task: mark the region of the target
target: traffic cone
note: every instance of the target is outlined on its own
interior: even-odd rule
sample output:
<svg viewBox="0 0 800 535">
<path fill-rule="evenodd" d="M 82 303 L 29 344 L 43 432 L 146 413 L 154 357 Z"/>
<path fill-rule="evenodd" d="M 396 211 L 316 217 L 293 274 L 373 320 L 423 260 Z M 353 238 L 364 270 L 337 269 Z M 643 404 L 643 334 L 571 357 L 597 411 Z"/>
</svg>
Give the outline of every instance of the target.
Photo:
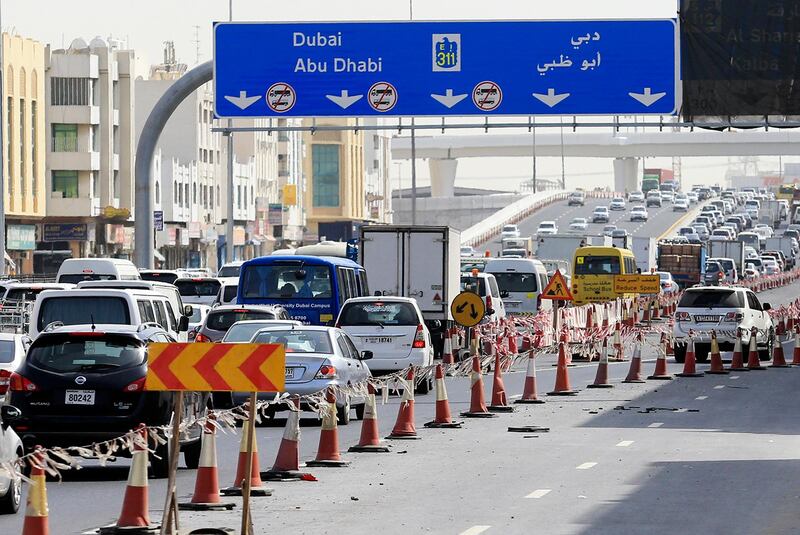
<svg viewBox="0 0 800 535">
<path fill-rule="evenodd" d="M 642 383 L 646 382 L 641 378 L 641 359 L 643 336 L 641 332 L 638 332 L 637 338 L 628 374 L 622 383 Z"/>
<path fill-rule="evenodd" d="M 733 352 L 732 357 L 731 365 L 729 369 L 731 371 L 749 371 L 749 368 L 745 367 L 743 359 L 742 344 L 741 334 L 741 330 L 737 328 L 736 333 L 736 338 Z"/>
<path fill-rule="evenodd" d="M 493 418 L 498 416 L 490 413 L 486 405 L 484 396 L 482 375 L 480 359 L 477 355 L 472 358 L 472 369 L 470 374 L 471 386 L 471 399 L 469 411 L 460 413 L 462 417 L 475 418 Z"/>
<path fill-rule="evenodd" d="M 49 521 L 48 516 L 49 512 L 48 508 L 46 486 L 46 478 L 44 468 L 44 457 L 41 446 L 36 446 L 35 452 L 30 461 L 30 473 L 29 477 L 31 481 L 28 489 L 25 516 L 23 526 L 22 535 L 49 535 Z"/>
<path fill-rule="evenodd" d="M 673 376 L 667 372 L 667 365 L 666 361 L 667 349 L 669 342 L 665 333 L 661 333 L 660 347 L 664 349 L 659 350 L 653 375 L 647 377 L 648 380 L 672 380 Z"/>
<path fill-rule="evenodd" d="M 654 304 L 652 316 L 653 321 L 654 320 L 660 320 L 661 318 L 661 308 L 659 300 L 656 300 Z"/>
<path fill-rule="evenodd" d="M 666 357 L 674 357 L 674 351 L 673 340 L 671 336 L 672 335 L 667 334 L 666 339 L 666 348 L 665 353 Z"/>
<path fill-rule="evenodd" d="M 386 438 L 391 439 L 405 439 L 410 440 L 423 438 L 417 434 L 414 421 L 414 406 L 415 402 L 414 393 L 414 366 L 408 368 L 406 379 L 406 384 L 403 390 L 403 394 L 401 399 L 396 422 L 392 431 Z"/>
<path fill-rule="evenodd" d="M 487 408 L 492 412 L 514 412 L 515 408 L 513 406 L 509 406 L 506 395 L 502 375 L 502 367 L 499 352 L 495 356 L 491 405 Z"/>
<path fill-rule="evenodd" d="M 434 420 L 424 424 L 425 427 L 432 428 L 460 428 L 463 422 L 457 422 L 452 420 L 450 410 L 445 384 L 443 366 L 441 364 L 437 364 L 435 372 L 436 392 L 436 412 Z"/>
<path fill-rule="evenodd" d="M 135 433 L 134 437 L 131 463 L 121 512 L 116 524 L 111 528 L 113 532 L 119 533 L 130 530 L 130 528 L 141 528 L 154 531 L 158 530 L 158 526 L 151 525 L 149 517 L 148 494 L 148 463 L 147 430 L 145 424 L 140 424 Z"/>
<path fill-rule="evenodd" d="M 528 356 L 528 361 L 522 397 L 514 402 L 517 404 L 540 404 L 544 403 L 544 400 L 538 398 L 537 389 L 536 367 L 535 362 L 535 356 L 533 352 L 530 352 Z"/>
<path fill-rule="evenodd" d="M 508 350 L 511 356 L 514 357 L 518 354 L 517 333 L 515 329 L 509 330 L 508 339 Z"/>
<path fill-rule="evenodd" d="M 643 314 L 641 320 L 641 324 L 647 323 L 651 321 L 650 314 L 651 316 L 651 302 L 648 300 L 645 305 L 643 310 Z"/>
<path fill-rule="evenodd" d="M 292 405 L 289 410 L 284 432 L 274 464 L 269 470 L 260 473 L 261 480 L 274 481 L 316 481 L 315 477 L 309 473 L 300 472 L 299 450 L 300 436 L 300 400 L 298 396 L 293 396 L 290 401 Z"/>
<path fill-rule="evenodd" d="M 594 383 L 588 385 L 588 388 L 612 388 L 613 386 L 608 381 L 608 354 L 604 346 L 604 350 L 601 354 Z"/>
<path fill-rule="evenodd" d="M 800 366 L 800 325 L 795 327 L 795 344 L 794 344 L 792 364 L 794 366 Z"/>
<path fill-rule="evenodd" d="M 367 393 L 362 421 L 361 433 L 359 443 L 349 448 L 348 452 L 361 453 L 372 453 L 389 452 L 389 447 L 383 444 L 379 437 L 379 433 L 376 406 L 376 389 L 372 383 L 368 383 L 367 388 Z"/>
<path fill-rule="evenodd" d="M 445 364 L 454 364 L 454 359 L 452 347 L 452 340 L 449 329 L 445 333 L 443 346 L 442 361 Z"/>
<path fill-rule="evenodd" d="M 559 351 L 556 378 L 554 390 L 546 394 L 549 395 L 557 395 L 561 396 L 576 395 L 577 391 L 572 390 L 570 384 L 568 372 L 568 367 L 566 353 L 566 343 L 564 337 L 562 337 L 559 343 Z"/>
<path fill-rule="evenodd" d="M 594 306 L 590 304 L 587 309 L 587 314 L 586 319 L 585 330 L 590 333 L 595 327 L 593 310 L 594 310 Z"/>
<path fill-rule="evenodd" d="M 317 454 L 314 460 L 306 462 L 306 466 L 311 467 L 342 467 L 349 466 L 350 462 L 341 459 L 339 450 L 336 395 L 332 386 L 327 388 L 326 392 L 325 401 L 321 408 L 322 414 L 322 418 L 320 435 Z"/>
<path fill-rule="evenodd" d="M 781 314 L 777 325 L 775 331 L 776 336 L 783 336 L 786 332 L 786 327 L 785 323 L 784 316 L 785 315 Z"/>
<path fill-rule="evenodd" d="M 470 355 L 478 355 L 478 352 L 480 344 L 480 338 L 479 331 L 478 327 L 471 328 L 470 351 Z"/>
<path fill-rule="evenodd" d="M 704 374 L 696 370 L 696 363 L 695 348 L 693 334 L 690 332 L 686 350 L 683 370 L 681 373 L 675 374 L 679 377 L 702 377 Z"/>
<path fill-rule="evenodd" d="M 710 369 L 705 371 L 706 374 L 727 374 L 730 372 L 724 369 L 720 352 L 718 341 L 716 336 L 716 332 L 712 329 L 711 336 L 710 359 Z"/>
<path fill-rule="evenodd" d="M 249 437 L 250 436 L 248 423 L 246 420 L 242 427 L 242 434 L 235 478 L 232 486 L 223 488 L 220 491 L 223 496 L 241 496 L 243 491 L 243 484 L 246 477 L 247 465 L 247 453 Z M 250 478 L 250 495 L 260 497 L 271 496 L 272 489 L 264 487 L 260 475 L 257 441 L 255 435 L 252 440 L 252 456 Z"/>
<path fill-rule="evenodd" d="M 795 315 L 794 307 L 791 307 L 786 324 L 786 331 L 789 333 L 794 332 L 795 328 L 794 313 Z"/>
<path fill-rule="evenodd" d="M 229 510 L 236 506 L 231 502 L 225 503 L 221 501 L 219 487 L 216 447 L 216 427 L 213 423 L 215 419 L 213 411 L 209 411 L 201 438 L 201 448 L 199 464 L 197 469 L 194 493 L 189 503 L 178 503 L 178 508 L 182 510 L 195 510 L 199 511 L 214 510 Z"/>
<path fill-rule="evenodd" d="M 748 369 L 755 370 L 762 370 L 767 369 L 761 365 L 759 356 L 757 348 L 757 329 L 754 327 L 751 331 L 747 365 Z"/>
<path fill-rule="evenodd" d="M 771 368 L 786 368 L 791 367 L 786 363 L 782 343 L 780 340 L 775 340 L 775 344 L 773 348 L 773 358 L 772 363 L 768 366 Z"/>
<path fill-rule="evenodd" d="M 613 336 L 613 342 L 612 347 L 614 356 L 609 359 L 615 361 L 619 362 L 625 360 L 621 337 L 621 323 L 617 322 L 615 326 L 615 330 Z"/>
</svg>

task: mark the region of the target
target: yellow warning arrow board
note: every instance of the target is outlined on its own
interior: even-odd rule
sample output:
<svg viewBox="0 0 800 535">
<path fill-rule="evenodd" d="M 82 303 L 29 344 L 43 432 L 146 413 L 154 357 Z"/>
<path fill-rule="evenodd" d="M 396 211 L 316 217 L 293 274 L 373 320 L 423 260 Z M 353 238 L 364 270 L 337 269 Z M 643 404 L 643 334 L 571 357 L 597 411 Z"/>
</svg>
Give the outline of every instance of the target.
<svg viewBox="0 0 800 535">
<path fill-rule="evenodd" d="M 540 296 L 542 299 L 561 300 L 571 301 L 574 300 L 573 296 L 560 270 L 556 270 L 554 274 Z"/>
<path fill-rule="evenodd" d="M 660 277 L 657 275 L 649 275 L 634 274 L 630 275 L 614 275 L 614 293 L 629 293 L 652 294 L 656 294 L 660 293 Z"/>
<path fill-rule="evenodd" d="M 486 312 L 484 303 L 482 298 L 473 292 L 467 291 L 461 291 L 455 298 L 451 304 L 450 310 L 455 321 L 465 327 L 471 327 L 477 325 L 483 318 Z"/>
</svg>

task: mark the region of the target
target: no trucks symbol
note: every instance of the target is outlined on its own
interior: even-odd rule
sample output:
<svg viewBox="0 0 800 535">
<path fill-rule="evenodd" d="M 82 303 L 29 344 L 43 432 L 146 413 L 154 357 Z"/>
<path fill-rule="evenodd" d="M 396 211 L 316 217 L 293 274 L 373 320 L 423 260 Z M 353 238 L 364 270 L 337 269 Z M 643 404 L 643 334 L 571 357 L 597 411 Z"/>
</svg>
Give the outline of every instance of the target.
<svg viewBox="0 0 800 535">
<path fill-rule="evenodd" d="M 491 81 L 483 81 L 476 85 L 472 95 L 473 102 L 481 111 L 492 111 L 498 108 L 502 101 L 502 91 L 498 85 Z"/>
<path fill-rule="evenodd" d="M 368 95 L 368 101 L 371 107 L 377 111 L 384 112 L 391 110 L 395 106 L 398 97 L 396 88 L 391 84 L 387 82 L 377 82 L 370 87 Z"/>
<path fill-rule="evenodd" d="M 294 106 L 296 99 L 296 94 L 294 89 L 289 84 L 282 82 L 278 82 L 269 87 L 266 94 L 266 100 L 269 107 L 274 111 L 280 113 L 288 111 Z"/>
</svg>

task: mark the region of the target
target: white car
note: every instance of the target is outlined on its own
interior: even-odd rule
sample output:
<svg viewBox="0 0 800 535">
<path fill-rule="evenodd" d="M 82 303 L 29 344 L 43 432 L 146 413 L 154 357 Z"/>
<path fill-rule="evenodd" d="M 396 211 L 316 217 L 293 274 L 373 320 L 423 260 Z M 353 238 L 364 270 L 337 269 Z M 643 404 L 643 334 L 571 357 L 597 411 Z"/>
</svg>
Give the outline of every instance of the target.
<svg viewBox="0 0 800 535">
<path fill-rule="evenodd" d="M 691 205 L 692 204 L 696 204 L 698 201 L 698 196 L 697 192 L 693 191 L 691 191 L 686 193 L 687 198 Z"/>
<path fill-rule="evenodd" d="M 462 291 L 472 291 L 477 294 L 483 299 L 485 307 L 485 316 L 481 323 L 493 323 L 506 318 L 505 304 L 501 297 L 501 293 L 495 277 L 491 273 L 479 272 L 477 277 L 467 273 L 462 273 L 460 283 Z"/>
<path fill-rule="evenodd" d="M 539 225 L 536 232 L 538 236 L 551 235 L 558 233 L 558 228 L 555 221 L 542 221 Z"/>
<path fill-rule="evenodd" d="M 411 298 L 387 296 L 383 297 L 361 297 L 348 299 L 343 306 L 336 321 L 336 325 L 350 336 L 359 351 L 372 351 L 373 358 L 370 362 L 370 369 L 374 372 L 393 372 L 405 369 L 409 366 L 429 366 L 433 364 L 434 353 L 430 334 L 416 301 Z"/>
<path fill-rule="evenodd" d="M 770 226 L 766 224 L 760 223 L 761 224 L 756 224 L 753 230 L 765 239 L 773 237 L 774 231 Z"/>
<path fill-rule="evenodd" d="M 673 192 L 669 190 L 664 190 L 666 191 L 662 191 L 662 201 L 671 202 L 674 200 L 674 194 Z"/>
<path fill-rule="evenodd" d="M 763 268 L 763 273 L 766 275 L 773 275 L 777 274 L 781 272 L 780 266 L 776 260 L 771 257 L 763 256 L 761 257 Z"/>
<path fill-rule="evenodd" d="M 617 226 L 613 224 L 608 224 L 603 227 L 603 235 L 608 237 L 612 237 L 613 233 L 617 228 Z"/>
<path fill-rule="evenodd" d="M 675 293 L 679 291 L 679 286 L 674 280 L 670 272 L 659 271 L 655 273 L 659 276 L 660 280 L 661 289 L 662 293 Z"/>
<path fill-rule="evenodd" d="M 508 225 L 504 225 L 501 231 L 501 238 L 515 238 L 520 237 L 520 232 L 518 226 L 514 224 L 510 224 Z"/>
<path fill-rule="evenodd" d="M 628 196 L 628 201 L 631 202 L 644 202 L 645 198 L 643 192 L 639 191 L 633 191 L 635 192 L 631 192 Z"/>
<path fill-rule="evenodd" d="M 609 207 L 610 210 L 617 211 L 622 210 L 623 212 L 626 208 L 626 203 L 624 198 L 620 197 L 614 197 L 611 201 Z"/>
<path fill-rule="evenodd" d="M 473 246 L 461 246 L 460 249 L 460 256 L 465 257 L 471 257 L 476 255 L 476 252 Z"/>
<path fill-rule="evenodd" d="M 576 217 L 570 223 L 569 227 L 570 231 L 586 231 L 588 227 L 588 221 L 586 218 Z"/>
<path fill-rule="evenodd" d="M 708 356 L 712 329 L 716 332 L 718 342 L 722 351 L 731 351 L 735 342 L 735 335 L 737 328 L 741 330 L 743 351 L 747 351 L 752 329 L 756 328 L 756 343 L 762 361 L 770 358 L 775 337 L 773 322 L 768 312 L 770 308 L 769 303 L 760 303 L 756 295 L 749 289 L 738 287 L 707 286 L 689 288 L 683 293 L 674 317 L 673 335 L 676 342 L 675 349 L 675 362 L 684 362 L 689 332 L 693 330 L 697 360 L 704 361 Z"/>
<path fill-rule="evenodd" d="M 689 204 L 688 199 L 684 198 L 677 198 L 673 203 L 673 212 L 681 211 L 688 212 Z"/>
<path fill-rule="evenodd" d="M 647 221 L 649 216 L 648 212 L 644 206 L 639 205 L 633 207 L 630 213 L 630 221 Z"/>
<path fill-rule="evenodd" d="M 734 239 L 732 234 L 729 228 L 724 228 L 720 227 L 712 231 L 711 235 L 709 237 L 709 241 L 728 241 Z"/>
<path fill-rule="evenodd" d="M 193 305 L 186 305 L 192 308 L 192 313 L 189 317 L 189 326 L 188 337 L 189 341 L 193 341 L 196 334 L 211 309 L 211 307 L 207 305 L 191 304 Z"/>
<path fill-rule="evenodd" d="M 275 327 L 284 327 L 288 328 L 297 327 L 302 327 L 302 322 L 295 320 L 281 320 L 276 319 L 272 320 L 243 320 L 235 322 L 226 332 L 221 341 L 223 343 L 245 343 L 250 341 L 259 330 Z"/>
<path fill-rule="evenodd" d="M 599 206 L 594 209 L 592 216 L 592 223 L 608 223 L 610 218 L 609 208 L 605 206 Z"/>
</svg>

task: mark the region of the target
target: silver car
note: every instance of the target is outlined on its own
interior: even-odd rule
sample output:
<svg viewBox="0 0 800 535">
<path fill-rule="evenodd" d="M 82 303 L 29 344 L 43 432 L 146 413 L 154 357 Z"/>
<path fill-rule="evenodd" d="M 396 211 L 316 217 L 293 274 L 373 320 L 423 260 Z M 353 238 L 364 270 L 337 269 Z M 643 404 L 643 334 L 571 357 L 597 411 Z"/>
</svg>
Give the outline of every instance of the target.
<svg viewBox="0 0 800 535">
<path fill-rule="evenodd" d="M 267 328 L 275 327 L 290 328 L 303 326 L 302 322 L 294 320 L 244 320 L 233 323 L 220 342 L 226 343 L 244 343 L 249 342 L 258 331 Z"/>
<path fill-rule="evenodd" d="M 270 344 L 283 344 L 286 349 L 286 366 L 285 389 L 286 393 L 304 396 L 324 391 L 330 386 L 356 385 L 365 381 L 371 377 L 371 372 L 365 361 L 372 358 L 372 351 L 364 351 L 359 353 L 349 336 L 343 330 L 333 327 L 304 325 L 295 327 L 272 327 L 259 330 L 250 341 L 251 343 Z M 348 425 L 351 408 L 355 408 L 357 419 L 363 419 L 366 398 L 362 395 L 353 393 L 347 394 L 341 392 L 337 394 L 337 420 L 340 425 Z M 234 402 L 242 403 L 247 399 L 248 393 L 235 393 Z M 275 394 L 265 394 L 264 399 L 271 399 Z M 277 410 L 285 410 L 284 406 L 273 406 Z M 301 401 L 301 408 L 309 407 Z"/>
</svg>

